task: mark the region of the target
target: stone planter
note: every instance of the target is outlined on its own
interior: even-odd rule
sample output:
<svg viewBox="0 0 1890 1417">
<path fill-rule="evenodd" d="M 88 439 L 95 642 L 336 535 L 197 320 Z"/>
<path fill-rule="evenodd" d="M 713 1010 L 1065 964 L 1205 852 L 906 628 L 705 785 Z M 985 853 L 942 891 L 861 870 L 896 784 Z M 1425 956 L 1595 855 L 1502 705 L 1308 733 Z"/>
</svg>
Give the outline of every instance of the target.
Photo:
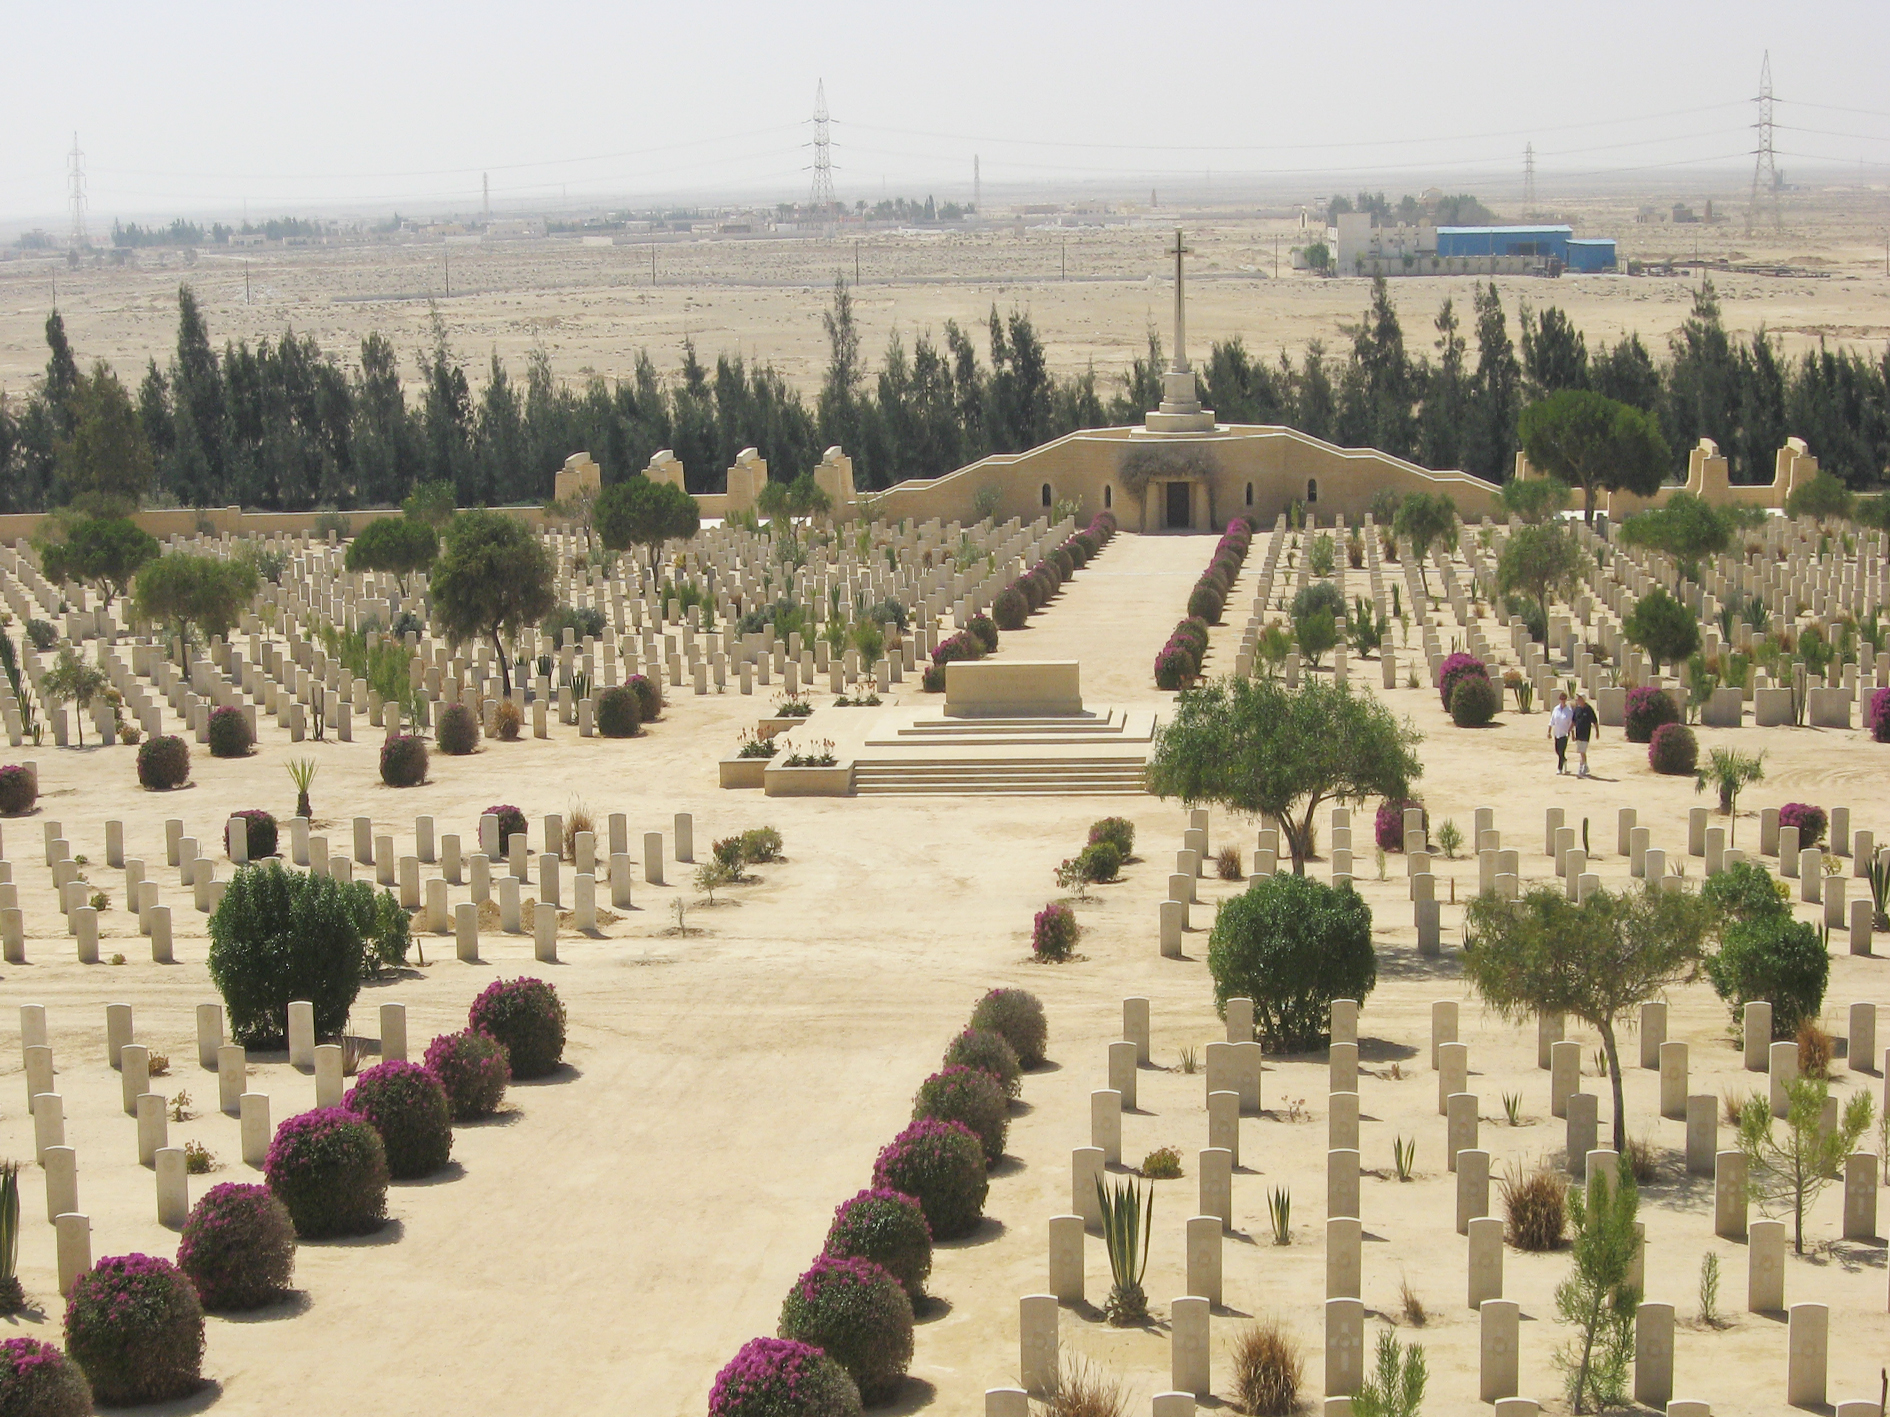
<svg viewBox="0 0 1890 1417">
<path fill-rule="evenodd" d="M 787 767 L 769 763 L 763 775 L 764 794 L 771 797 L 790 796 L 839 796 L 852 795 L 853 766 L 852 762 L 843 762 L 831 767 Z"/>
<path fill-rule="evenodd" d="M 769 758 L 753 757 L 749 758 L 729 757 L 718 760 L 719 784 L 721 788 L 764 788 L 764 773 L 773 761 Z"/>
<path fill-rule="evenodd" d="M 761 719 L 757 721 L 756 729 L 758 737 L 765 741 L 771 739 L 778 734 L 792 730 L 808 721 L 809 716 L 783 716 Z"/>
</svg>

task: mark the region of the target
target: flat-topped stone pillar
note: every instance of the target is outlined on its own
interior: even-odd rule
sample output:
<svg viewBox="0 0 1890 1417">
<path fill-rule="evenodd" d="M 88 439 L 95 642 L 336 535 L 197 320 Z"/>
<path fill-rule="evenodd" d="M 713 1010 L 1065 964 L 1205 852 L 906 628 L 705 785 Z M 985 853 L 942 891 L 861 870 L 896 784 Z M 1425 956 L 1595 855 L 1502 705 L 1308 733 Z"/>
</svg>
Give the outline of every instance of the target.
<svg viewBox="0 0 1890 1417">
<path fill-rule="evenodd" d="M 1047 1396 L 1056 1391 L 1060 1381 L 1058 1324 L 1059 1312 L 1057 1297 L 1052 1294 L 1024 1295 L 1019 1302 L 1020 1348 L 1019 1378 L 1021 1386 L 1032 1395 Z"/>
<path fill-rule="evenodd" d="M 1151 1061 L 1150 1044 L 1150 1000 L 1145 997 L 1132 997 L 1123 999 L 1123 1039 L 1135 1046 L 1135 1060 L 1138 1066 L 1147 1064 Z"/>
<path fill-rule="evenodd" d="M 1745 1068 L 1749 1071 L 1765 1072 L 1768 1067 L 1770 1046 L 1772 1039 L 1772 1008 L 1769 1001 L 1748 1001 L 1742 1008 L 1743 1055 Z"/>
<path fill-rule="evenodd" d="M 1785 1259 L 1786 1227 L 1784 1221 L 1772 1220 L 1752 1221 L 1748 1228 L 1748 1310 L 1754 1312 L 1779 1312 L 1785 1309 Z"/>
<path fill-rule="evenodd" d="M 1232 1154 L 1225 1149 L 1209 1147 L 1198 1153 L 1199 1199 L 1199 1213 L 1217 1217 L 1224 1227 L 1232 1227 Z"/>
<path fill-rule="evenodd" d="M 1660 1096 L 1660 1115 L 1666 1119 L 1683 1120 L 1687 1115 L 1689 1064 L 1688 1044 L 1679 1041 L 1661 1043 L 1658 1056 Z"/>
<path fill-rule="evenodd" d="M 339 1044 L 323 1044 L 314 1049 L 314 1067 L 317 1108 L 338 1108 L 342 1106 L 345 1087 L 343 1049 Z"/>
<path fill-rule="evenodd" d="M 76 1151 L 69 1145 L 46 1147 L 42 1161 L 47 1207 L 47 1223 L 56 1223 L 58 1215 L 78 1210 L 78 1193 Z"/>
<path fill-rule="evenodd" d="M 1457 1178 L 1456 1197 L 1456 1233 L 1467 1235 L 1469 1225 L 1473 1220 L 1489 1215 L 1490 1155 L 1488 1151 L 1477 1147 L 1459 1149 L 1454 1157 Z"/>
<path fill-rule="evenodd" d="M 1637 1308 L 1635 1321 L 1633 1394 L 1636 1401 L 1660 1409 L 1672 1398 L 1675 1345 L 1675 1309 L 1670 1303 L 1642 1302 Z"/>
<path fill-rule="evenodd" d="M 1479 1310 L 1485 1301 L 1502 1297 L 1504 1260 L 1504 1221 L 1498 1217 L 1482 1216 L 1470 1221 L 1468 1229 L 1468 1259 L 1467 1290 L 1468 1306 L 1473 1310 Z"/>
<path fill-rule="evenodd" d="M 1788 1345 L 1787 1402 L 1795 1406 L 1819 1408 L 1826 1404 L 1827 1392 L 1829 1325 L 1829 1307 L 1820 1303 L 1804 1303 L 1791 1306 L 1788 1321 Z"/>
<path fill-rule="evenodd" d="M 1693 1094 L 1686 1099 L 1686 1165 L 1689 1175 L 1713 1175 L 1715 1158 L 1718 1151 L 1719 1099 L 1711 1094 Z"/>
<path fill-rule="evenodd" d="M 1480 1337 L 1479 1397 L 1481 1401 L 1492 1403 L 1499 1399 L 1517 1396 L 1519 1384 L 1519 1356 L 1520 1310 L 1517 1301 L 1495 1298 L 1486 1300 L 1479 1306 Z"/>
<path fill-rule="evenodd" d="M 1205 1296 L 1180 1296 L 1171 1301 L 1171 1385 L 1173 1389 L 1191 1393 L 1200 1399 L 1210 1395 L 1210 1302 Z"/>
<path fill-rule="evenodd" d="M 1188 1218 L 1186 1229 L 1186 1282 L 1190 1294 L 1202 1296 L 1215 1306 L 1223 1303 L 1223 1239 L 1224 1229 L 1220 1216 L 1208 1215 Z"/>
<path fill-rule="evenodd" d="M 1085 1297 L 1084 1240 L 1084 1221 L 1080 1215 L 1052 1216 L 1048 1222 L 1049 1288 L 1061 1304 L 1081 1304 Z"/>
<path fill-rule="evenodd" d="M 239 1099 L 242 1158 L 245 1164 L 260 1169 L 264 1164 L 273 1135 L 270 1123 L 270 1101 L 267 1094 L 244 1092 Z"/>
<path fill-rule="evenodd" d="M 1099 1147 L 1081 1147 L 1072 1150 L 1072 1210 L 1083 1218 L 1086 1228 L 1101 1227 L 1102 1209 L 1097 1187 L 1104 1174 L 1103 1154 Z"/>
<path fill-rule="evenodd" d="M 79 1278 L 92 1269 L 90 1223 L 87 1215 L 71 1212 L 63 1212 L 52 1219 L 56 1234 L 56 1258 L 59 1292 L 62 1298 L 69 1297 Z"/>
<path fill-rule="evenodd" d="M 167 1229 L 182 1230 L 189 1213 L 187 1158 L 185 1149 L 176 1147 L 163 1147 L 156 1152 L 154 1158 L 158 1223 Z"/>
<path fill-rule="evenodd" d="M 1845 1239 L 1867 1241 L 1877 1239 L 1878 1197 L 1878 1158 L 1874 1153 L 1856 1152 L 1847 1157 L 1844 1165 L 1842 1234 Z"/>
<path fill-rule="evenodd" d="M 1107 1075 L 1109 1088 L 1120 1094 L 1122 1111 L 1134 1111 L 1137 1107 L 1137 1052 L 1135 1043 L 1124 1040 L 1107 1044 Z"/>
<path fill-rule="evenodd" d="M 224 1044 L 219 1046 L 216 1056 L 216 1068 L 218 1076 L 219 1110 L 228 1115 L 236 1115 L 240 1107 L 240 1099 L 246 1088 L 247 1070 L 246 1048 L 237 1044 Z"/>
<path fill-rule="evenodd" d="M 1570 1099 L 1580 1093 L 1581 1045 L 1571 1040 L 1553 1042 L 1550 1048 L 1550 1109 L 1552 1117 L 1567 1117 Z"/>
</svg>

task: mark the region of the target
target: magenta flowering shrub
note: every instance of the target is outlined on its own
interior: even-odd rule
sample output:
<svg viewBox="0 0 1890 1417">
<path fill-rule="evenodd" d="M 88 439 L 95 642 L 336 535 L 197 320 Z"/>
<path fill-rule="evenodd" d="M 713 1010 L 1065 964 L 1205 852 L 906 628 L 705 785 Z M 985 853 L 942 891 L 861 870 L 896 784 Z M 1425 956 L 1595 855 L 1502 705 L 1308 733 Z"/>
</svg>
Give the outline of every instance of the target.
<svg viewBox="0 0 1890 1417">
<path fill-rule="evenodd" d="M 1069 959 L 1080 937 L 1081 928 L 1069 906 L 1058 902 L 1047 904 L 1033 919 L 1032 942 L 1033 955 L 1040 960 L 1061 962 Z"/>
<path fill-rule="evenodd" d="M 709 1400 L 709 1417 L 859 1417 L 863 1405 L 856 1385 L 845 1369 L 814 1345 L 787 1339 L 761 1337 L 750 1340 L 717 1375 Z"/>
<path fill-rule="evenodd" d="M 924 1299 L 924 1284 L 932 1268 L 932 1233 L 919 1202 L 912 1197 L 890 1189 L 866 1189 L 837 1207 L 822 1252 L 837 1258 L 860 1258 L 879 1264 L 895 1276 L 915 1306 Z"/>
<path fill-rule="evenodd" d="M 447 1093 L 438 1076 L 426 1067 L 403 1061 L 388 1061 L 361 1072 L 344 1099 L 344 1108 L 366 1120 L 381 1137 L 389 1176 L 393 1179 L 417 1179 L 437 1172 L 450 1158 L 453 1143 L 451 1107 Z"/>
<path fill-rule="evenodd" d="M 880 1152 L 871 1178 L 874 1188 L 888 1188 L 914 1198 L 920 1204 L 935 1241 L 962 1238 L 978 1228 L 988 1188 L 983 1148 L 975 1135 L 961 1123 L 922 1119 L 912 1123 Z"/>
<path fill-rule="evenodd" d="M 492 1115 L 501 1103 L 511 1075 L 503 1044 L 483 1034 L 469 1030 L 436 1037 L 425 1052 L 425 1066 L 439 1078 L 447 1093 L 454 1121 L 474 1120 Z"/>
<path fill-rule="evenodd" d="M 184 1397 L 200 1387 L 205 1318 L 197 1291 L 187 1276 L 167 1260 L 139 1253 L 102 1259 L 76 1280 L 65 1311 L 66 1354 L 85 1372 L 94 1400 L 104 1405 L 125 1406 Z"/>
<path fill-rule="evenodd" d="M 665 704 L 660 681 L 641 674 L 630 676 L 626 684 L 638 697 L 641 711 L 639 717 L 641 723 L 654 722 L 660 715 Z"/>
<path fill-rule="evenodd" d="M 1403 812 L 1408 808 L 1417 808 L 1423 811 L 1423 802 L 1413 799 L 1394 801 L 1387 799 L 1381 803 L 1376 812 L 1374 826 L 1376 846 L 1388 852 L 1402 852 L 1404 848 Z M 1423 818 L 1425 830 L 1428 835 L 1428 812 Z"/>
<path fill-rule="evenodd" d="M 245 821 L 246 854 L 249 861 L 256 862 L 277 855 L 279 835 L 277 821 L 269 812 L 259 809 L 248 809 L 231 814 Z"/>
<path fill-rule="evenodd" d="M 933 650 L 932 661 L 937 665 L 981 659 L 985 653 L 982 642 L 965 630 L 959 630 L 939 643 Z"/>
<path fill-rule="evenodd" d="M 898 1280 L 883 1267 L 869 1260 L 822 1255 L 800 1276 L 784 1300 L 779 1325 L 780 1337 L 816 1345 L 842 1366 L 857 1385 L 863 1404 L 872 1405 L 890 1400 L 899 1390 L 912 1355 L 913 1305 Z"/>
<path fill-rule="evenodd" d="M 372 1233 L 384 1225 L 388 1170 L 385 1149 L 378 1133 L 366 1119 L 342 1107 L 313 1110 L 287 1119 L 278 1128 L 265 1159 L 264 1174 L 270 1189 L 284 1202 L 300 1239 L 314 1239 Z"/>
<path fill-rule="evenodd" d="M 515 834 L 524 834 L 528 832 L 527 819 L 521 809 L 509 804 L 500 804 L 487 807 L 482 815 L 494 815 L 498 820 L 500 850 L 502 854 L 509 852 L 509 838 Z"/>
<path fill-rule="evenodd" d="M 566 1039 L 566 1012 L 552 984 L 533 978 L 521 978 L 512 981 L 496 980 L 481 993 L 469 1009 L 469 1028 L 492 1038 L 505 1047 L 511 1079 L 530 1079 L 547 1075 L 559 1068 Z"/>
<path fill-rule="evenodd" d="M 0 815 L 17 815 L 31 809 L 37 801 L 37 790 L 32 777 L 23 766 L 16 765 L 0 767 Z"/>
<path fill-rule="evenodd" d="M 1779 826 L 1783 828 L 1794 827 L 1798 829 L 1800 849 L 1819 845 L 1824 839 L 1828 823 L 1826 814 L 1822 808 L 1809 804 L 1794 802 L 1781 807 L 1779 814 Z"/>
<path fill-rule="evenodd" d="M 962 1065 L 978 1068 L 990 1074 L 1003 1089 L 1007 1098 L 1020 1096 L 1022 1064 L 1016 1051 L 1001 1033 L 973 1026 L 959 1033 L 947 1047 L 940 1066 Z"/>
<path fill-rule="evenodd" d="M 986 654 L 995 653 L 998 647 L 999 635 L 998 628 L 989 615 L 981 610 L 971 615 L 967 623 L 967 632 L 979 643 Z"/>
<path fill-rule="evenodd" d="M 1011 1045 L 1023 1068 L 1033 1068 L 1041 1065 L 1046 1059 L 1047 1023 L 1042 1004 L 1032 993 L 1016 988 L 999 988 L 988 991 L 974 1007 L 969 1022 L 971 1030 L 995 1032 Z"/>
<path fill-rule="evenodd" d="M 1452 694 L 1457 682 L 1464 677 L 1473 676 L 1488 678 L 1487 667 L 1483 661 L 1470 654 L 1459 652 L 1446 657 L 1439 669 L 1438 682 L 1443 707 L 1448 711 L 1452 705 Z"/>
<path fill-rule="evenodd" d="M 1650 743 L 1656 729 L 1663 724 L 1680 722 L 1680 713 L 1671 696 L 1661 689 L 1645 685 L 1632 688 L 1628 691 L 1624 715 L 1624 736 L 1628 742 Z"/>
<path fill-rule="evenodd" d="M 1009 1104 L 1005 1092 L 991 1074 L 979 1068 L 953 1064 L 927 1078 L 920 1086 L 914 1098 L 913 1118 L 961 1122 L 978 1136 L 984 1152 L 987 1167 L 996 1165 L 1003 1157 L 1008 1128 Z"/>
<path fill-rule="evenodd" d="M 380 774 L 385 785 L 397 788 L 416 786 L 424 782 L 428 771 L 429 755 L 425 740 L 415 734 L 397 734 L 384 741 L 380 756 Z"/>
<path fill-rule="evenodd" d="M 1698 759 L 1698 742 L 1693 730 L 1679 723 L 1666 723 L 1656 728 L 1651 738 L 1648 757 L 1650 767 L 1654 772 L 1665 775 L 1691 775 L 1696 771 Z"/>
<path fill-rule="evenodd" d="M 180 1236 L 177 1265 L 193 1282 L 204 1306 L 212 1311 L 253 1309 L 273 1302 L 287 1289 L 293 1273 L 296 1237 L 292 1218 L 281 1200 L 265 1185 L 226 1183 L 208 1189 L 192 1210 Z"/>
<path fill-rule="evenodd" d="M 31 1337 L 16 1337 L 0 1341 L 0 1417 L 87 1417 L 94 1410 L 85 1374 L 53 1344 Z"/>
<path fill-rule="evenodd" d="M 1865 723 L 1874 741 L 1881 743 L 1890 742 L 1890 686 L 1875 689 L 1870 699 Z"/>
</svg>

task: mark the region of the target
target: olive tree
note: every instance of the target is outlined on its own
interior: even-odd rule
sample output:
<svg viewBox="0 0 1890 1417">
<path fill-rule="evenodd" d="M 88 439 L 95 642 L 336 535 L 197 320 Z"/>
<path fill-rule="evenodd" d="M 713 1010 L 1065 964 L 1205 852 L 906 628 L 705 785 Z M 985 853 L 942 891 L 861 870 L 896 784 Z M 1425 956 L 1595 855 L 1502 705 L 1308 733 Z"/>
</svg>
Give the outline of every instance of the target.
<svg viewBox="0 0 1890 1417">
<path fill-rule="evenodd" d="M 1681 491 L 1673 493 L 1662 505 L 1630 516 L 1621 525 L 1618 538 L 1626 544 L 1645 546 L 1675 559 L 1677 577 L 1698 576 L 1699 559 L 1726 551 L 1736 530 L 1733 520 L 1695 494 Z"/>
<path fill-rule="evenodd" d="M 1583 564 L 1582 552 L 1568 532 L 1556 523 L 1523 526 L 1509 536 L 1498 562 L 1498 586 L 1502 592 L 1522 591 L 1536 601 L 1546 626 L 1550 595 L 1574 582 Z"/>
<path fill-rule="evenodd" d="M 1701 641 L 1699 625 L 1692 612 L 1663 588 L 1658 586 L 1639 599 L 1623 622 L 1623 633 L 1629 641 L 1645 650 L 1655 662 L 1656 668 L 1660 663 L 1679 664 L 1699 649 Z"/>
<path fill-rule="evenodd" d="M 61 535 L 54 539 L 34 539 L 44 574 L 55 583 L 77 580 L 95 585 L 107 606 L 128 590 L 140 568 L 160 556 L 160 544 L 128 517 L 82 517 L 64 522 Z"/>
<path fill-rule="evenodd" d="M 509 660 L 504 641 L 544 619 L 556 605 L 552 559 L 535 533 L 520 520 L 483 509 L 459 513 L 448 525 L 429 587 L 436 615 L 449 640 L 456 645 L 467 640 L 486 639 L 492 643 L 500 665 L 505 693 L 510 694 Z"/>
<path fill-rule="evenodd" d="M 1552 477 L 1535 477 L 1527 479 L 1511 479 L 1502 486 L 1499 495 L 1505 509 L 1525 522 L 1533 524 L 1551 521 L 1568 506 L 1571 489 L 1559 479 Z"/>
<path fill-rule="evenodd" d="M 192 627 L 205 638 L 227 634 L 259 587 L 260 578 L 253 561 L 243 558 L 226 559 L 174 550 L 146 563 L 137 573 L 132 596 L 134 608 L 140 617 L 171 626 L 181 633 Z"/>
<path fill-rule="evenodd" d="M 1224 678 L 1180 693 L 1171 720 L 1158 731 L 1148 771 L 1150 791 L 1190 803 L 1216 803 L 1251 816 L 1264 814 L 1278 820 L 1291 852 L 1295 874 L 1302 874 L 1312 851 L 1316 814 L 1321 805 L 1333 801 L 1360 804 L 1377 797 L 1402 799 L 1423 768 L 1412 750 L 1422 737 L 1408 720 L 1398 721 L 1377 698 L 1318 678 L 1291 689 L 1274 679 Z"/>
<path fill-rule="evenodd" d="M 410 517 L 379 519 L 370 523 L 350 542 L 344 563 L 349 572 L 387 572 L 394 574 L 404 596 L 410 575 L 432 566 L 439 551 L 439 533 L 428 522 Z"/>
<path fill-rule="evenodd" d="M 1456 511 L 1453 501 L 1446 495 L 1417 492 L 1405 495 L 1393 519 L 1394 535 L 1409 540 L 1423 580 L 1427 586 L 1426 565 L 1432 543 L 1442 541 L 1448 544 L 1456 523 Z"/>
<path fill-rule="evenodd" d="M 673 539 L 687 539 L 696 535 L 700 525 L 699 504 L 679 487 L 637 475 L 604 489 L 597 499 L 592 516 L 593 525 L 607 550 L 619 552 L 635 547 L 645 547 L 652 569 L 663 542 Z"/>
<path fill-rule="evenodd" d="M 1489 891 L 1471 903 L 1466 913 L 1463 969 L 1473 988 L 1498 1015 L 1516 1023 L 1544 1014 L 1570 1014 L 1594 1026 L 1601 1037 L 1613 1089 L 1613 1149 L 1625 1154 L 1627 1140 L 1622 1075 L 1616 1037 L 1618 1020 L 1671 988 L 1698 978 L 1716 911 L 1697 896 L 1650 886 L 1618 893 L 1596 890 L 1578 905 L 1560 887 L 1540 886 L 1513 902 Z"/>
</svg>

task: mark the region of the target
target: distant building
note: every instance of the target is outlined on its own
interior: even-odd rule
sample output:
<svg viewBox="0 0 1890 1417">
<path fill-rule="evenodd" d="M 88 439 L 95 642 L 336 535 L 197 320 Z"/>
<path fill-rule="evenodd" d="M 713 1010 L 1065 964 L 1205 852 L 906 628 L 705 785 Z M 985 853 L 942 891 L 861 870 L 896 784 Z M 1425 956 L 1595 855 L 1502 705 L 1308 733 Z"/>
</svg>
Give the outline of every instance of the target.
<svg viewBox="0 0 1890 1417">
<path fill-rule="evenodd" d="M 1375 226 L 1368 212 L 1341 213 L 1327 234 L 1334 251 L 1334 269 L 1340 275 L 1463 275 L 1522 274 L 1560 268 L 1589 273 L 1615 268 L 1615 242 L 1611 239 L 1577 239 L 1568 225 L 1460 226 L 1405 225 Z"/>
<path fill-rule="evenodd" d="M 1579 273 L 1597 273 L 1613 270 L 1617 268 L 1616 241 L 1611 238 L 1577 238 L 1571 237 L 1568 242 L 1567 270 Z"/>
<path fill-rule="evenodd" d="M 1438 254 L 1443 257 L 1494 256 L 1555 259 L 1567 264 L 1567 245 L 1573 234 L 1572 227 L 1565 225 L 1518 225 L 1506 226 L 1442 227 L 1437 229 Z"/>
</svg>

